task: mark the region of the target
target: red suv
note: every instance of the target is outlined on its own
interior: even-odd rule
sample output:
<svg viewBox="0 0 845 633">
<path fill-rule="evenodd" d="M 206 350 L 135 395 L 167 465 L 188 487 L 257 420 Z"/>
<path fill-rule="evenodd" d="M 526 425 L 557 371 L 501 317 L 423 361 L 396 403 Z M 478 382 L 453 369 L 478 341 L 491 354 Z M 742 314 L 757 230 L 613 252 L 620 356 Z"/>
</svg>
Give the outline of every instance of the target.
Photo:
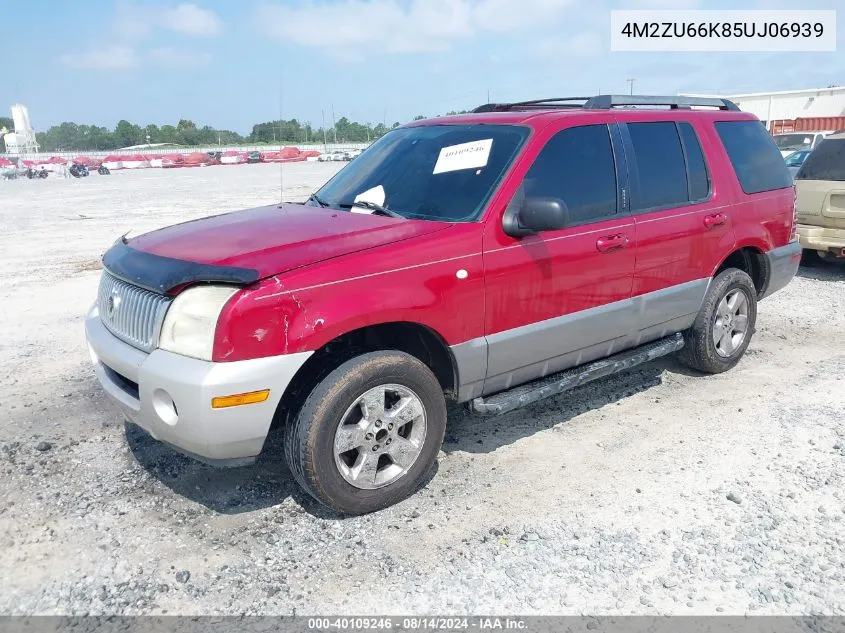
<svg viewBox="0 0 845 633">
<path fill-rule="evenodd" d="M 772 138 L 756 118 L 724 100 L 669 97 L 600 97 L 483 105 L 470 114 L 418 121 L 388 132 L 303 203 L 270 206 L 209 217 L 117 241 L 105 254 L 98 300 L 86 320 L 86 333 L 97 376 L 128 417 L 156 438 L 205 461 L 238 465 L 256 458 L 273 423 L 284 426 L 286 459 L 296 480 L 316 499 L 343 513 L 365 513 L 393 504 L 414 492 L 433 465 L 445 434 L 447 397 L 483 413 L 500 413 L 679 349 L 682 362 L 705 373 L 724 372 L 739 362 L 754 332 L 758 301 L 789 283 L 799 264 L 792 179 Z"/>
</svg>

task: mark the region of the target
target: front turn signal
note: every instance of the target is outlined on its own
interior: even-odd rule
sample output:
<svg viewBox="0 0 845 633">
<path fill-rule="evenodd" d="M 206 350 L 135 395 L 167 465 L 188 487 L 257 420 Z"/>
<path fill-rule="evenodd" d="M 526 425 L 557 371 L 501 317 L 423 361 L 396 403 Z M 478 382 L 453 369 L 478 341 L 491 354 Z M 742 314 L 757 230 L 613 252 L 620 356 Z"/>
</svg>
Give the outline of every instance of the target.
<svg viewBox="0 0 845 633">
<path fill-rule="evenodd" d="M 211 403 L 212 408 L 217 409 L 250 404 L 263 402 L 267 400 L 270 393 L 269 389 L 212 398 Z"/>
</svg>

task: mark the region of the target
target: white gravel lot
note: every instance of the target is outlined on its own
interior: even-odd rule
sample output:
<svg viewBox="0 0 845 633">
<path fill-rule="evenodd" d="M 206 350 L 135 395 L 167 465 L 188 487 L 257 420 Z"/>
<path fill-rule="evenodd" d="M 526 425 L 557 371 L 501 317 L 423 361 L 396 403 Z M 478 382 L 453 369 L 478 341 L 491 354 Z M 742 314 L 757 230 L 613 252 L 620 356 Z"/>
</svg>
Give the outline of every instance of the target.
<svg viewBox="0 0 845 633">
<path fill-rule="evenodd" d="M 694 376 L 670 358 L 587 386 L 569 394 L 499 418 L 486 420 L 453 411 L 436 474 L 416 497 L 366 518 L 339 519 L 299 492 L 290 478 L 274 435 L 255 467 L 218 471 L 179 456 L 124 424 L 95 381 L 85 349 L 82 322 L 97 287 L 96 260 L 118 236 L 223 211 L 278 201 L 279 166 L 253 165 L 196 169 L 120 172 L 78 180 L 0 182 L 0 398 L 6 411 L 0 425 L 0 614 L 230 613 L 305 614 L 515 613 L 522 614 L 845 614 L 845 266 L 802 267 L 792 285 L 759 305 L 758 329 L 746 357 L 734 371 L 718 376 Z M 302 199 L 338 168 L 333 164 L 301 163 L 285 166 L 286 199 Z"/>
</svg>

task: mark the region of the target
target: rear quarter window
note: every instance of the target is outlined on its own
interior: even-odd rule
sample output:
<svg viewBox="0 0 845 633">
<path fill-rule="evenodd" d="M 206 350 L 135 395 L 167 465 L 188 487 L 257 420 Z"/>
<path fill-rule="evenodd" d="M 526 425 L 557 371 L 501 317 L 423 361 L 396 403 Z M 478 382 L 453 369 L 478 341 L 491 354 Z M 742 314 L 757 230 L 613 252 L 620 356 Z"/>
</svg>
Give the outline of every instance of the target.
<svg viewBox="0 0 845 633">
<path fill-rule="evenodd" d="M 796 180 L 812 180 L 845 181 L 845 139 L 825 139 L 809 154 L 796 176 Z"/>
<path fill-rule="evenodd" d="M 715 123 L 716 130 L 725 148 L 743 191 L 747 194 L 751 194 L 783 188 L 792 187 L 792 178 L 774 140 L 759 121 L 722 121 Z"/>
</svg>

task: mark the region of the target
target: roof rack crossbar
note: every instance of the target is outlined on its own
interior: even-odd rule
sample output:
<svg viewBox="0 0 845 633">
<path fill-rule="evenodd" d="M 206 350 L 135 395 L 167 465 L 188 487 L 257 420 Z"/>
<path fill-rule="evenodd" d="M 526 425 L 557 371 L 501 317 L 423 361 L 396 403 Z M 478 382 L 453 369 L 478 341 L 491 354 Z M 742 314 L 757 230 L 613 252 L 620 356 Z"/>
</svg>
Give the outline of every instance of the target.
<svg viewBox="0 0 845 633">
<path fill-rule="evenodd" d="M 515 106 L 535 105 L 548 104 L 552 104 L 560 102 L 579 101 L 587 101 L 592 97 L 562 97 L 560 98 L 552 98 L 531 100 L 512 103 L 508 105 Z"/>
<path fill-rule="evenodd" d="M 584 105 L 584 109 L 608 109 L 619 106 L 635 106 L 639 105 L 646 106 L 668 106 L 672 109 L 688 109 L 694 106 L 703 107 L 713 107 L 723 110 L 739 111 L 738 106 L 728 99 L 701 97 L 667 96 L 635 95 L 600 95 L 590 98 Z"/>
<path fill-rule="evenodd" d="M 739 107 L 729 99 L 702 97 L 667 96 L 635 95 L 599 95 L 592 97 L 569 97 L 540 99 L 509 103 L 489 103 L 478 106 L 472 112 L 476 113 L 493 112 L 503 112 L 517 110 L 574 108 L 597 109 L 609 109 L 620 106 L 667 106 L 673 109 L 690 109 L 694 107 L 713 107 L 723 110 L 739 111 Z"/>
</svg>

